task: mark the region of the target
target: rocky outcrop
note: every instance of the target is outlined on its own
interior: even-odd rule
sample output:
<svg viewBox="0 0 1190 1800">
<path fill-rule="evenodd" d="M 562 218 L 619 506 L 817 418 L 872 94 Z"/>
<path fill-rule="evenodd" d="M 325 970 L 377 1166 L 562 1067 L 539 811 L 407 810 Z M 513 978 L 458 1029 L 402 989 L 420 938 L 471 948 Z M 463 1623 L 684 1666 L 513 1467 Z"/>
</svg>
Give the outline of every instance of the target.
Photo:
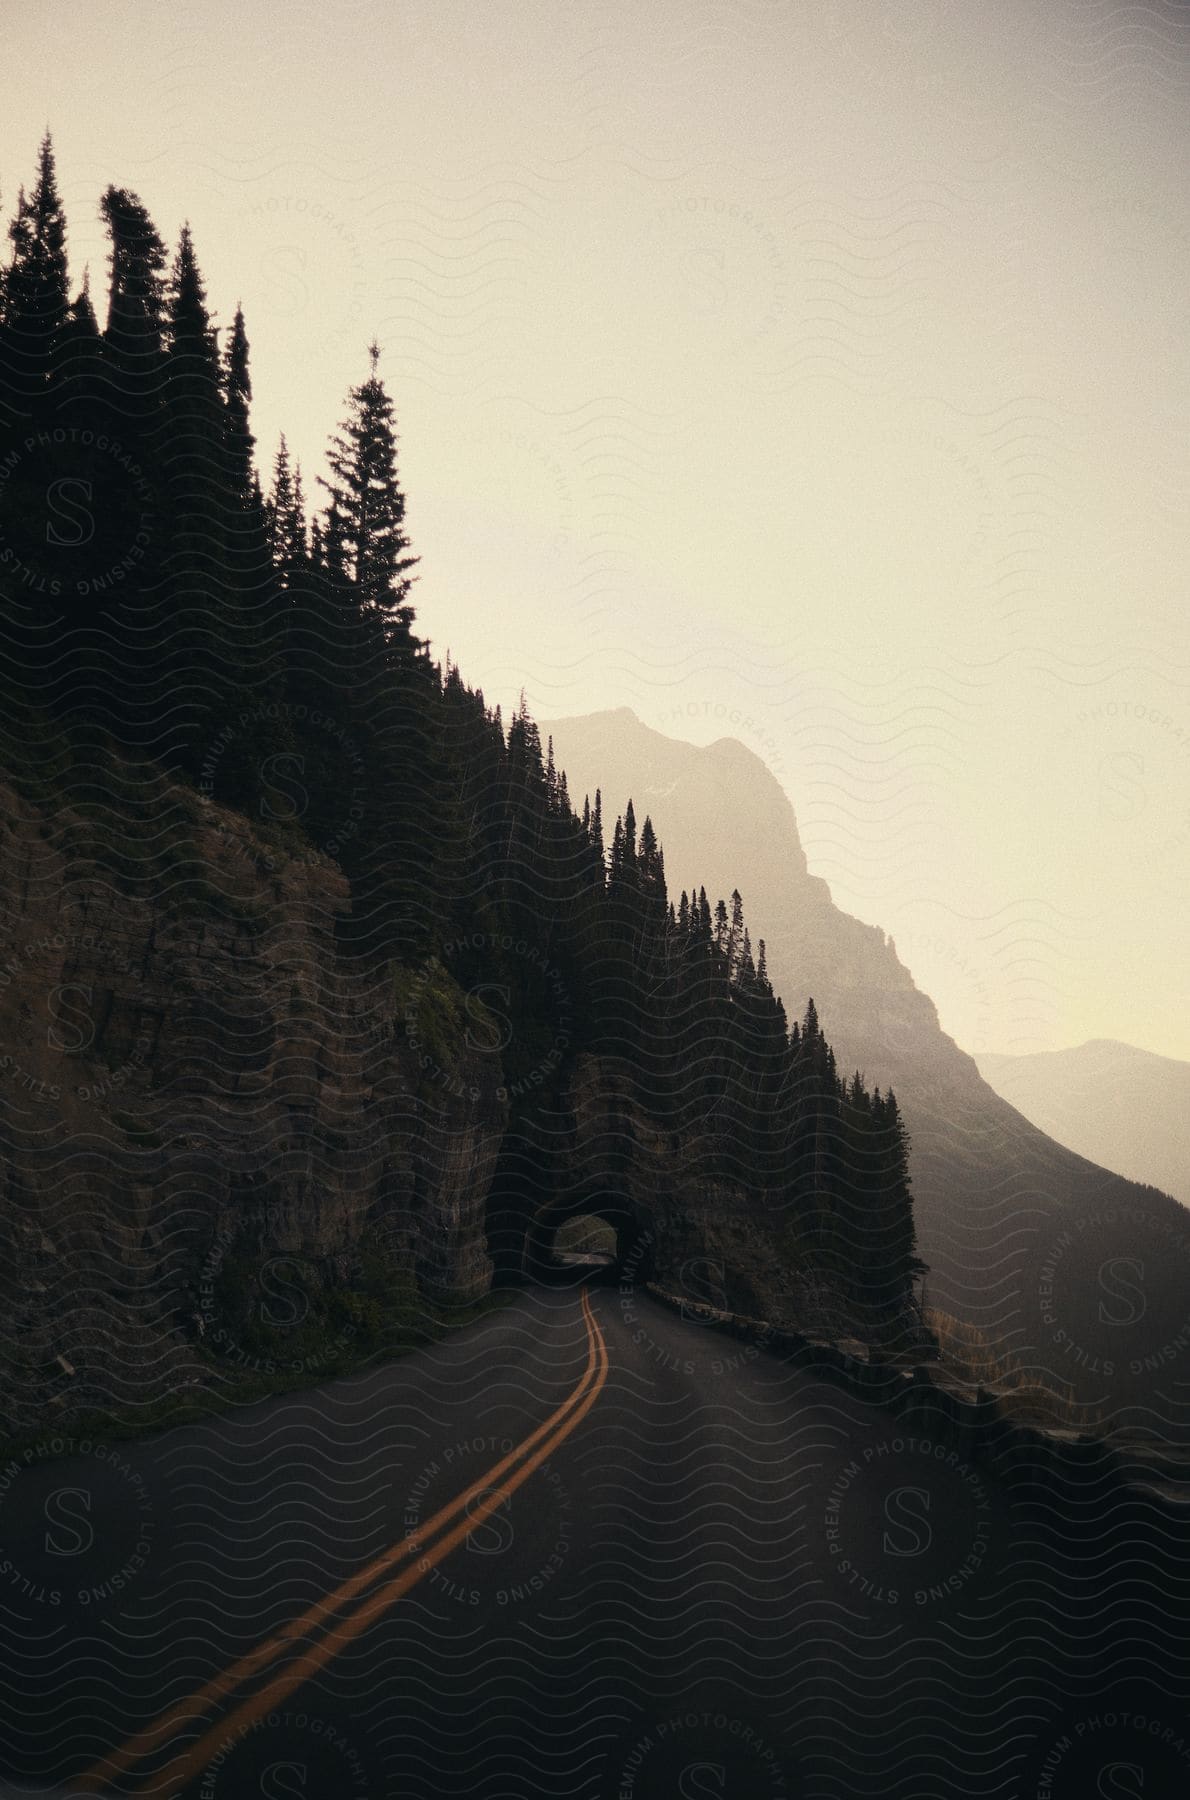
<svg viewBox="0 0 1190 1800">
<path fill-rule="evenodd" d="M 922 1346 L 928 1338 L 915 1311 L 862 1318 L 837 1289 L 807 1268 L 787 1212 L 759 1184 L 715 1174 L 697 1137 L 683 1138 L 663 1128 L 641 1104 L 632 1071 L 612 1058 L 578 1057 L 558 1108 L 518 1121 L 516 1131 L 525 1153 L 506 1218 L 527 1274 L 548 1257 L 554 1233 L 567 1219 L 588 1213 L 606 1220 L 617 1233 L 618 1266 L 613 1274 L 620 1283 L 653 1281 L 691 1300 L 749 1313 L 760 1313 L 777 1324 L 835 1340 L 858 1335 L 882 1355 L 891 1344 Z"/>
<path fill-rule="evenodd" d="M 496 1062 L 471 1050 L 453 1022 L 449 977 L 437 970 L 432 986 L 357 965 L 339 942 L 349 894 L 335 865 L 301 848 L 269 841 L 236 816 L 164 786 L 124 813 L 39 810 L 0 788 L 0 1294 L 7 1321 L 3 1432 L 90 1412 L 145 1416 L 185 1391 L 325 1373 L 365 1334 L 414 1309 L 472 1300 L 491 1286 L 483 1207 L 507 1115 Z M 450 1069 L 426 1054 L 418 1032 L 436 1019 Z"/>
</svg>

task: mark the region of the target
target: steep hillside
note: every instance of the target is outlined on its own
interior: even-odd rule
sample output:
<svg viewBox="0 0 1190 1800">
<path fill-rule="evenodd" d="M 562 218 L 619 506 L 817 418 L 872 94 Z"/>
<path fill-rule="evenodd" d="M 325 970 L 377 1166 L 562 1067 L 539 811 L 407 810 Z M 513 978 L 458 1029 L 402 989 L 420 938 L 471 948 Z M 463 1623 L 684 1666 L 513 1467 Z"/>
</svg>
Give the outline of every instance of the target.
<svg viewBox="0 0 1190 1800">
<path fill-rule="evenodd" d="M 453 1042 L 465 1083 L 436 1093 L 426 1088 L 403 1020 L 410 999 L 393 977 L 355 975 L 336 950 L 336 924 L 346 909 L 346 882 L 324 858 L 292 856 L 254 836 L 244 820 L 163 783 L 151 800 L 149 833 L 64 811 L 49 817 L 0 786 L 0 1292 L 8 1321 L 2 1432 L 94 1410 L 134 1420 L 193 1389 L 228 1393 L 319 1379 L 372 1348 L 393 1347 L 490 1288 L 483 1204 L 507 1115 L 497 1068 Z M 418 1005 L 449 1024 L 452 995 L 446 984 Z"/>
<path fill-rule="evenodd" d="M 1113 1040 L 1093 1040 L 1073 1049 L 1017 1056 L 993 1054 L 976 1056 L 980 1072 L 997 1093 L 1058 1142 L 1134 1180 L 1150 1182 L 1190 1206 L 1190 1064 Z"/>
<path fill-rule="evenodd" d="M 10 1325 L 0 1357 L 0 1438 L 81 1419 L 143 1423 L 174 1417 L 180 1399 L 196 1404 L 314 1383 L 369 1357 L 388 1355 L 462 1317 L 491 1291 L 497 1271 L 516 1281 L 548 1257 L 554 1229 L 579 1212 L 600 1215 L 617 1230 L 626 1282 L 653 1278 L 686 1292 L 697 1273 L 714 1272 L 708 1293 L 742 1310 L 831 1337 L 863 1336 L 864 1327 L 826 1282 L 807 1275 L 785 1213 L 766 1214 L 752 1174 L 711 1167 L 703 1132 L 680 1135 L 651 1115 L 631 1071 L 610 1057 L 543 1058 L 518 1103 L 510 1045 L 484 1004 L 504 992 L 484 975 L 464 989 L 435 958 L 418 968 L 361 957 L 351 933 L 349 884 L 329 859 L 153 773 L 114 764 L 104 774 L 104 804 L 43 807 L 0 783 L 0 1300 Z"/>
<path fill-rule="evenodd" d="M 655 835 L 634 819 L 575 812 L 524 703 L 508 723 L 419 632 L 396 417 L 374 340 L 331 437 L 313 508 L 282 437 L 267 494 L 253 455 L 249 330 L 239 309 L 222 343 L 188 225 L 170 253 L 139 195 L 111 184 L 98 201 L 112 243 L 103 330 L 86 283 L 72 300 L 53 145 L 45 137 L 0 283 L 0 401 L 17 435 L 0 460 L 0 758 L 14 791 L 0 820 L 0 1199 L 8 1309 L 18 1328 L 0 1392 L 10 1426 L 97 1409 L 144 1412 L 180 1389 L 300 1379 L 390 1347 L 547 1261 L 554 1231 L 582 1208 L 612 1223 L 639 1276 L 665 1278 L 723 1247 L 721 1290 L 753 1310 L 831 1319 L 897 1353 L 922 1334 L 907 1141 L 895 1101 L 841 1080 L 828 1041 L 811 1018 L 795 1033 L 747 946 L 745 918 L 719 898 L 671 917 Z M 58 499 L 85 495 L 77 532 L 59 530 Z"/>
<path fill-rule="evenodd" d="M 667 738 L 624 710 L 543 722 L 573 793 L 632 794 L 639 814 L 650 814 L 663 844 L 669 888 L 740 886 L 754 937 L 766 939 L 770 976 L 793 1016 L 812 995 L 843 1069 L 860 1068 L 869 1083 L 894 1086 L 911 1133 L 919 1246 L 930 1267 L 930 1304 L 979 1327 L 989 1339 L 1114 1417 L 1135 1424 L 1184 1429 L 1190 1420 L 1190 1221 L 1168 1196 L 1110 1173 L 1052 1140 L 992 1090 L 973 1061 L 941 1029 L 933 1002 L 918 990 L 885 934 L 836 908 L 825 882 L 809 873 L 791 802 L 761 760 L 733 739 L 699 747 Z"/>
</svg>

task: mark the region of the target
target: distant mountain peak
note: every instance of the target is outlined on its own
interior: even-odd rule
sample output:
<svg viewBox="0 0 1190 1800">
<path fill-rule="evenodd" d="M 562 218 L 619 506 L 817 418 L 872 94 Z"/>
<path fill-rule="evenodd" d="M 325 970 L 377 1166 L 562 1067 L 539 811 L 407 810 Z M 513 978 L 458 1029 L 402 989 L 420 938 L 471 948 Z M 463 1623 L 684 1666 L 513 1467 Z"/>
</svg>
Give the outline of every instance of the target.
<svg viewBox="0 0 1190 1800">
<path fill-rule="evenodd" d="M 1052 1049 L 1022 1052 L 981 1052 L 979 1060 L 991 1064 L 1016 1065 L 1061 1059 L 1090 1061 L 1108 1056 L 1153 1064 L 1168 1064 L 1175 1067 L 1187 1067 L 1184 1060 L 1145 1048 L 1125 1040 L 1103 1037 L 1095 1037 L 1074 1045 Z"/>
<path fill-rule="evenodd" d="M 566 772 L 570 795 L 579 802 L 601 789 L 605 822 L 613 820 L 632 797 L 637 811 L 661 812 L 653 821 L 666 853 L 668 869 L 683 877 L 696 866 L 709 895 L 727 897 L 737 885 L 748 902 L 747 879 L 759 839 L 781 858 L 782 881 L 799 886 L 804 905 L 819 905 L 829 900 L 825 884 L 810 876 L 792 804 L 778 780 L 760 757 L 734 737 L 723 737 L 706 746 L 673 737 L 645 723 L 627 706 L 574 717 L 540 721 L 540 729 L 554 739 L 556 763 Z M 698 857 L 685 855 L 685 842 L 697 843 Z"/>
<path fill-rule="evenodd" d="M 1057 1141 L 1107 1167 L 1149 1183 L 1190 1204 L 1190 1063 L 1111 1038 L 1094 1038 L 1072 1048 L 1020 1054 L 981 1054 L 975 1061 L 996 1092 Z"/>
<path fill-rule="evenodd" d="M 780 786 L 762 757 L 735 735 L 725 735 L 705 744 L 698 744 L 685 738 L 675 737 L 647 723 L 630 707 L 626 705 L 579 715 L 569 715 L 554 719 L 541 719 L 538 724 L 543 736 L 553 735 L 564 726 L 568 736 L 580 730 L 598 731 L 613 726 L 619 729 L 631 729 L 643 739 L 658 746 L 664 746 L 667 753 L 695 760 L 726 756 L 757 765 L 774 784 Z"/>
<path fill-rule="evenodd" d="M 762 756 L 731 735 L 703 747 L 665 735 L 624 708 L 549 723 L 557 764 L 567 771 L 572 797 L 602 788 L 605 829 L 633 795 L 639 819 L 647 810 L 662 844 L 673 898 L 694 878 L 713 902 L 739 888 L 753 944 L 765 939 L 769 975 L 791 1018 L 801 1017 L 811 993 L 842 1070 L 860 1069 L 868 1085 L 895 1089 L 911 1135 L 918 1227 L 933 1305 L 988 1330 L 1033 1331 L 1045 1344 L 1045 1321 L 1023 1303 L 1008 1319 L 1004 1300 L 1015 1278 L 1022 1296 L 1036 1296 L 1039 1277 L 1025 1265 L 1040 1255 L 1072 1212 L 1094 1222 L 1112 1203 L 1156 1210 L 1154 1231 L 1169 1226 L 1160 1197 L 1106 1172 L 1125 1161 L 1094 1152 L 1040 1122 L 996 1074 L 993 1084 L 941 1028 L 933 1002 L 916 985 L 884 932 L 838 909 L 825 882 L 809 872 L 792 802 Z M 1058 1073 L 1069 1063 L 1085 1075 L 1067 1085 L 1103 1094 L 1120 1085 L 1115 1070 L 1134 1070 L 1139 1088 L 1160 1086 L 1155 1060 L 1109 1040 L 1046 1061 Z M 1127 1223 L 1096 1250 L 1102 1261 L 1112 1244 L 1131 1242 Z M 1098 1328 L 1090 1301 L 1078 1319 L 1088 1335 Z"/>
</svg>

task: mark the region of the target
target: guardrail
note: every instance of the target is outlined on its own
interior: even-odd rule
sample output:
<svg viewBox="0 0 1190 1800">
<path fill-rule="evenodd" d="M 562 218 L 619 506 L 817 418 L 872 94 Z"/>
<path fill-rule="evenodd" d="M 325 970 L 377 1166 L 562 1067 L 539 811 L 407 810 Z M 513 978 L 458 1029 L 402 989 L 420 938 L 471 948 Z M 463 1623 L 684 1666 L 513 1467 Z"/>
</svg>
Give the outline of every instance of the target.
<svg viewBox="0 0 1190 1800">
<path fill-rule="evenodd" d="M 1104 1436 L 1071 1430 L 1042 1428 L 1004 1415 L 1009 1395 L 985 1387 L 965 1388 L 938 1367 L 875 1362 L 843 1346 L 848 1340 L 831 1342 L 671 1294 L 650 1282 L 645 1289 L 654 1299 L 686 1318 L 768 1350 L 795 1367 L 804 1367 L 827 1377 L 860 1400 L 886 1408 L 907 1426 L 955 1446 L 970 1460 L 994 1462 L 1001 1477 L 1027 1486 L 1070 1477 L 1081 1481 L 1106 1478 L 1138 1488 L 1181 1510 L 1190 1507 L 1190 1459 L 1168 1446 L 1130 1443 L 1116 1447 Z"/>
</svg>

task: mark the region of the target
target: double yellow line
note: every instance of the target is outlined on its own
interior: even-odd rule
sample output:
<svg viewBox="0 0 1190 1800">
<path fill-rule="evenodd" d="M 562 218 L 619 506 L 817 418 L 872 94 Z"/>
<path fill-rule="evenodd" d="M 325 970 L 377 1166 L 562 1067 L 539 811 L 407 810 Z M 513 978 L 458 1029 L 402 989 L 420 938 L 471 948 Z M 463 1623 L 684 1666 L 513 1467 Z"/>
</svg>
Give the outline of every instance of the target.
<svg viewBox="0 0 1190 1800">
<path fill-rule="evenodd" d="M 586 1417 L 606 1383 L 609 1365 L 606 1344 L 585 1290 L 581 1297 L 588 1352 L 584 1374 L 566 1400 L 538 1427 L 460 1495 L 440 1509 L 415 1534 L 390 1547 L 283 1628 L 96 1763 L 72 1784 L 79 1793 L 98 1793 L 177 1736 L 179 1731 L 210 1714 L 247 1682 L 271 1666 L 400 1564 L 409 1565 L 372 1591 L 356 1610 L 337 1620 L 319 1640 L 303 1648 L 263 1686 L 145 1782 L 140 1793 L 165 1796 L 183 1789 L 222 1751 L 309 1680 L 463 1542 L 469 1533 L 507 1502 Z"/>
</svg>

